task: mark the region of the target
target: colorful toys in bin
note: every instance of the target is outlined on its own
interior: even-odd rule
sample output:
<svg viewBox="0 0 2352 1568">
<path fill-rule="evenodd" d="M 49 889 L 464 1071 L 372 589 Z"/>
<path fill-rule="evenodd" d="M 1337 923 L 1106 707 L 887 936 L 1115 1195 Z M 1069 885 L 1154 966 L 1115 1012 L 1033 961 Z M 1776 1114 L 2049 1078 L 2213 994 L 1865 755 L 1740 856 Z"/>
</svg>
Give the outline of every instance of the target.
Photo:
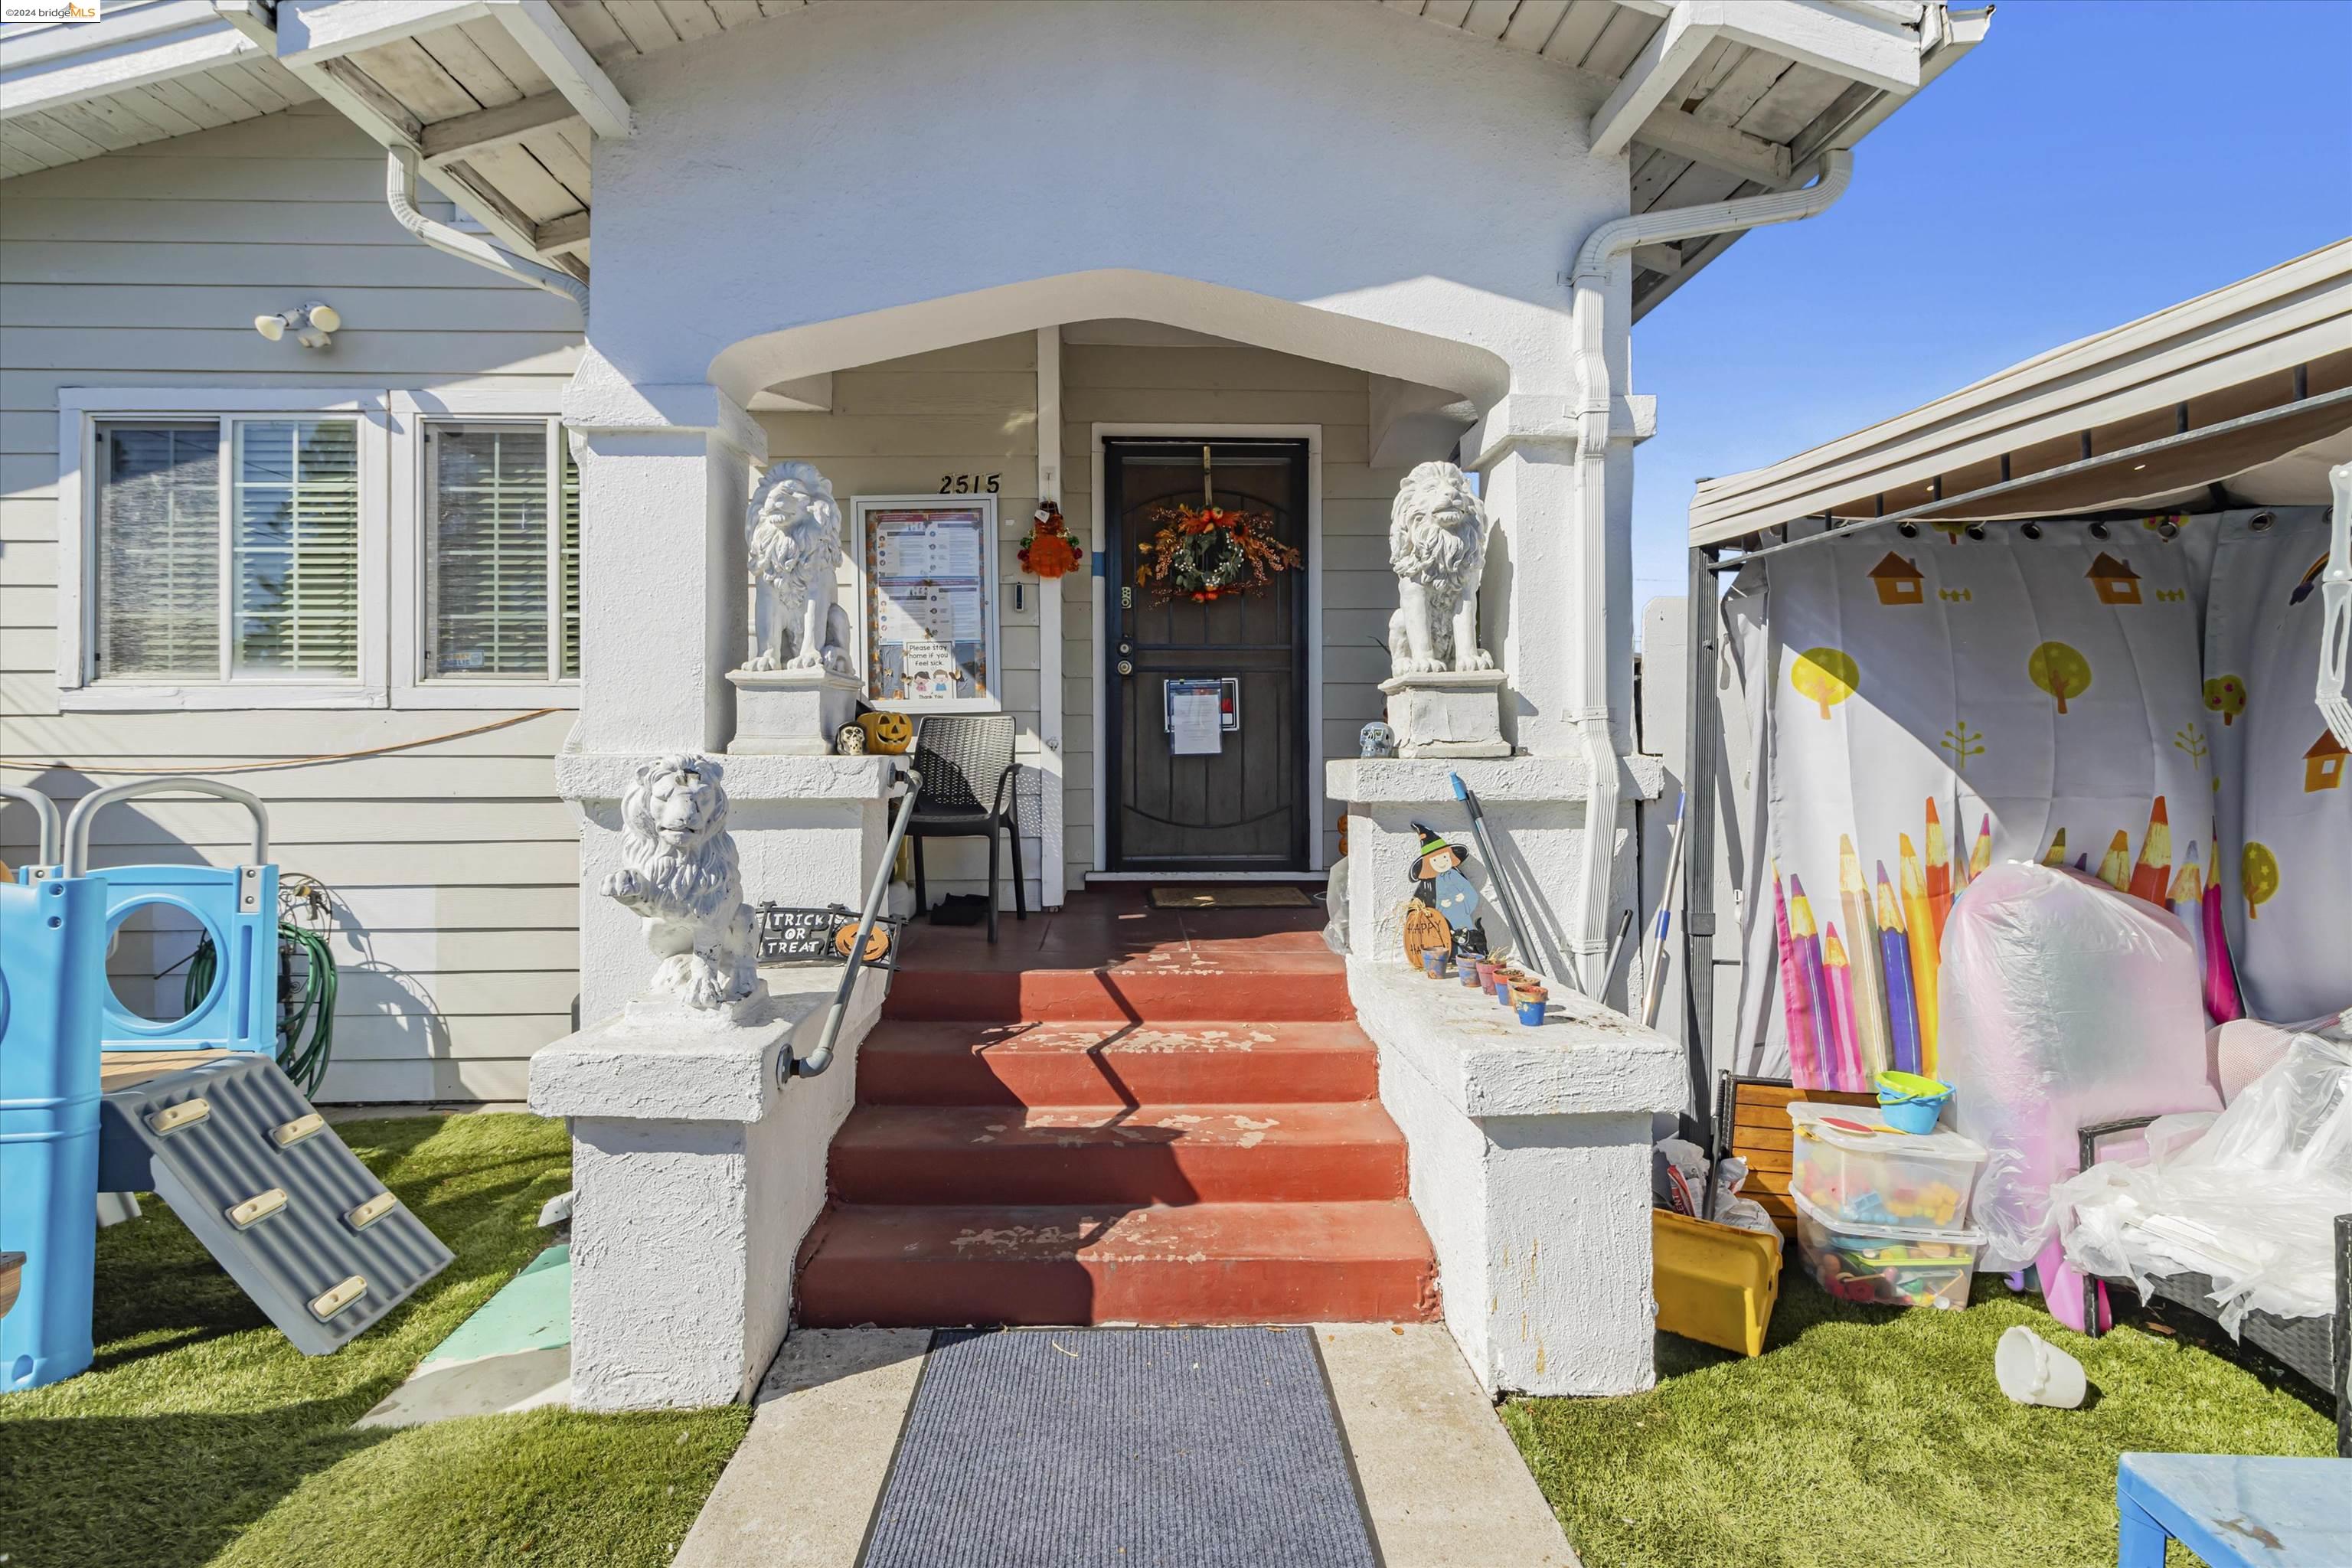
<svg viewBox="0 0 2352 1568">
<path fill-rule="evenodd" d="M 1826 1292 L 1840 1300 L 1860 1303 L 1959 1309 L 1967 1305 L 1977 1258 L 1984 1241 L 1981 1232 L 1867 1225 L 1832 1220 L 1799 1194 L 1798 1240 L 1809 1270 Z"/>
<path fill-rule="evenodd" d="M 1967 1226 L 1971 1192 L 1989 1153 L 1981 1145 L 1949 1131 L 1907 1132 L 1892 1126 L 1890 1110 L 1794 1101 L 1787 1107 L 1792 1124 L 1792 1194 L 1799 1209 L 1798 1239 L 1809 1269 L 1829 1293 L 1842 1300 L 1893 1305 L 1965 1306 L 1983 1235 Z"/>
</svg>

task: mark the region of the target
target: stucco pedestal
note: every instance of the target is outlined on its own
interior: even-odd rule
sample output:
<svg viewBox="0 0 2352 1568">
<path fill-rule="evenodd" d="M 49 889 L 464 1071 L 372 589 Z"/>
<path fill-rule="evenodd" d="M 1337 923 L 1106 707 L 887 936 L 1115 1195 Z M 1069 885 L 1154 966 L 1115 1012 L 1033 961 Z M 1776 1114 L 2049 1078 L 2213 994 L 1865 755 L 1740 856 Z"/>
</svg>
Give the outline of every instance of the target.
<svg viewBox="0 0 2352 1568">
<path fill-rule="evenodd" d="M 1379 1047 L 1381 1100 L 1409 1142 L 1411 1195 L 1435 1247 L 1446 1323 L 1487 1394 L 1616 1394 L 1645 1389 L 1654 1383 L 1650 1232 L 1652 1113 L 1679 1108 L 1685 1093 L 1682 1053 L 1675 1042 L 1621 1016 L 1555 991 L 1551 1022 L 1529 1028 L 1480 993 L 1450 982 L 1433 982 L 1397 964 L 1349 959 L 1349 987 L 1361 1026 Z"/>
<path fill-rule="evenodd" d="M 1387 721 L 1396 732 L 1400 758 L 1410 760 L 1427 758 L 1459 759 L 1507 757 L 1513 747 L 1502 735 L 1500 700 L 1507 677 L 1503 670 L 1452 671 L 1393 677 L 1379 684 L 1386 699 Z"/>
<path fill-rule="evenodd" d="M 728 672 L 727 679 L 736 689 L 737 731 L 728 748 L 730 755 L 763 754 L 821 756 L 832 753 L 834 733 L 854 716 L 863 684 L 856 678 L 821 669 L 760 671 L 740 668 Z"/>
<path fill-rule="evenodd" d="M 601 1411 L 711 1405 L 747 1398 L 786 1334 L 796 1252 L 824 1204 L 829 1141 L 854 1103 L 856 1048 L 879 1010 L 882 976 L 862 973 L 831 1070 L 818 1078 L 779 1081 L 779 1058 L 814 1049 L 839 972 L 830 967 L 763 971 L 771 994 L 763 1009 L 743 1021 L 691 1028 L 614 1017 L 544 1047 L 531 1059 L 529 1104 L 537 1113 L 570 1118 L 573 1142 L 572 1379 L 574 1408 Z"/>
</svg>

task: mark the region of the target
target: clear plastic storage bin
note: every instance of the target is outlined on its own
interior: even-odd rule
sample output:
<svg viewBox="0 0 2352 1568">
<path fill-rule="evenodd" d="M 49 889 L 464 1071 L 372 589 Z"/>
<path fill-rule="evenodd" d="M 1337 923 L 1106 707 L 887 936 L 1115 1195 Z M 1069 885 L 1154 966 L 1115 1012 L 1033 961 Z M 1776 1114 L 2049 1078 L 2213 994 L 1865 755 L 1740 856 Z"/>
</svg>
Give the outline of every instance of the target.
<svg viewBox="0 0 2352 1568">
<path fill-rule="evenodd" d="M 1951 1228 L 1967 1224 L 1971 1190 L 1989 1154 L 1983 1146 L 1949 1131 L 1911 1135 L 1887 1128 L 1877 1108 L 1815 1103 L 1799 1100 L 1786 1106 L 1792 1123 L 1792 1191 L 1831 1221 L 1907 1227 Z"/>
<path fill-rule="evenodd" d="M 1798 1241 L 1808 1270 L 1831 1296 L 1852 1302 L 1958 1309 L 1967 1306 L 1976 1262 L 1985 1239 L 1981 1231 L 1873 1225 L 1835 1220 L 1801 1194 L 1796 1195 Z"/>
</svg>

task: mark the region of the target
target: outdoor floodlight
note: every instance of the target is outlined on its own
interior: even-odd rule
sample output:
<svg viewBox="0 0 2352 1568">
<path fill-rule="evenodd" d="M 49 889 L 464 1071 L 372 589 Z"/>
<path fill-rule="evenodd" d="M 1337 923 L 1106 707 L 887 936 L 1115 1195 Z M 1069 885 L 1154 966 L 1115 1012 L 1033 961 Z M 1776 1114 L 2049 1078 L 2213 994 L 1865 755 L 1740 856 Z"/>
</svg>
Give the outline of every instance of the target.
<svg viewBox="0 0 2352 1568">
<path fill-rule="evenodd" d="M 331 335 L 342 325 L 339 311 L 331 306 L 320 302 L 312 302 L 293 310 L 256 316 L 254 327 L 266 340 L 275 342 L 281 340 L 289 330 L 292 330 L 299 343 L 307 348 L 323 349 L 331 346 Z"/>
</svg>

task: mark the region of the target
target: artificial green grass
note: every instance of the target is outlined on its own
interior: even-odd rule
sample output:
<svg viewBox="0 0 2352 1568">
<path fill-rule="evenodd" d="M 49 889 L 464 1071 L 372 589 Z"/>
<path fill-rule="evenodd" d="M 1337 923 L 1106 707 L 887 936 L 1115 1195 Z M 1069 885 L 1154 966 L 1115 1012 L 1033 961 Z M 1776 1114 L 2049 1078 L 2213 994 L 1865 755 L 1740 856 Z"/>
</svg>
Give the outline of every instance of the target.
<svg viewBox="0 0 2352 1568">
<path fill-rule="evenodd" d="M 99 1233 L 95 1364 L 79 1377 L 0 1401 L 0 1554 L 14 1568 L 450 1568 L 462 1564 L 653 1568 L 668 1561 L 749 1424 L 744 1408 L 601 1417 L 552 1410 L 459 1420 L 404 1430 L 353 1432 L 351 1424 L 398 1384 L 434 1346 L 547 1245 L 534 1220 L 541 1204 L 570 1184 L 567 1142 L 562 1123 L 519 1114 L 355 1121 L 337 1129 L 346 1142 L 457 1255 L 448 1269 L 333 1356 L 304 1358 L 266 1320 L 161 1201 L 143 1197 L 144 1218 Z"/>
<path fill-rule="evenodd" d="M 1681 1568 L 1700 1563 L 1755 1568 L 2110 1568 L 2116 1560 L 2115 1474 L 2119 1455 L 2130 1450 L 2333 1456 L 2333 1422 L 2235 1364 L 2197 1346 L 2125 1324 L 2097 1341 L 2059 1328 L 2035 1295 L 2018 1295 L 1983 1276 L 1966 1311 L 1865 1308 L 1830 1300 L 1790 1253 L 1765 1354 L 1750 1361 L 1661 1333 L 1657 1387 L 1643 1394 L 1610 1399 L 1512 1399 L 1501 1414 L 1587 1568 Z M 2093 1391 L 2080 1410 L 2020 1406 L 2000 1395 L 1992 1374 L 1995 1341 L 2021 1322 L 2083 1361 Z"/>
</svg>

